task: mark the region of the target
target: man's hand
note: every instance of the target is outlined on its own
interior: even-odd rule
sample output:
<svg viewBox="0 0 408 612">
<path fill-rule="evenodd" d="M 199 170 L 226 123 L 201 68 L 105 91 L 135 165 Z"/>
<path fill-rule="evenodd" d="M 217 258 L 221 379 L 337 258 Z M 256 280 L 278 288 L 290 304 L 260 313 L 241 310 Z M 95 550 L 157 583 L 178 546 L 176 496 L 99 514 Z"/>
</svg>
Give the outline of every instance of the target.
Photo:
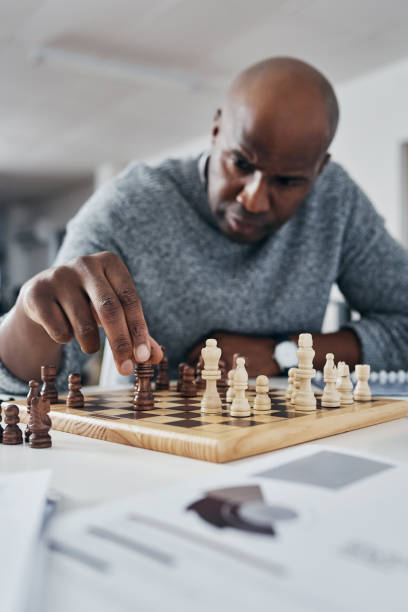
<svg viewBox="0 0 408 612">
<path fill-rule="evenodd" d="M 232 360 L 234 353 L 238 353 L 246 358 L 246 368 L 250 377 L 255 377 L 260 374 L 264 374 L 268 376 L 277 376 L 279 373 L 279 367 L 273 357 L 275 342 L 272 338 L 266 338 L 252 337 L 229 333 L 219 332 L 214 332 L 207 337 L 215 338 L 219 347 L 222 349 L 222 358 L 226 363 L 229 370 L 232 366 Z M 189 352 L 188 359 L 190 363 L 196 363 L 204 346 L 204 342 L 201 342 Z"/>
<path fill-rule="evenodd" d="M 160 347 L 149 335 L 140 300 L 132 279 L 125 265 L 119 257 L 110 251 L 97 254 L 79 257 L 67 264 L 46 270 L 35 276 L 22 287 L 15 309 L 14 317 L 21 320 L 24 316 L 44 330 L 49 339 L 58 345 L 67 343 L 75 337 L 78 341 L 84 353 L 95 353 L 100 347 L 98 325 L 103 327 L 110 344 L 116 365 L 120 374 L 127 375 L 131 373 L 135 362 L 144 362 L 150 357 L 155 364 L 163 357 Z M 32 351 L 36 349 L 35 338 L 32 338 Z M 31 339 L 27 338 L 28 345 Z"/>
</svg>

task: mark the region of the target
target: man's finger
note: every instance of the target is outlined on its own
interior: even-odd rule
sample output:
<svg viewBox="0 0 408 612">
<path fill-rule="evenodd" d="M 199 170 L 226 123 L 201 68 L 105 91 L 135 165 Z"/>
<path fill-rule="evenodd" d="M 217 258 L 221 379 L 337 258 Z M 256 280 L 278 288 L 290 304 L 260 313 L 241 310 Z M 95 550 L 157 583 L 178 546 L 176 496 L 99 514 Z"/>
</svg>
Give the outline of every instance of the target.
<svg viewBox="0 0 408 612">
<path fill-rule="evenodd" d="M 69 321 L 75 336 L 83 352 L 87 354 L 92 354 L 99 350 L 100 342 L 97 321 L 92 311 L 88 300 L 79 287 L 74 291 L 67 291 L 66 288 L 58 293 L 58 300 L 62 307 Z"/>
<path fill-rule="evenodd" d="M 133 354 L 136 362 L 146 362 L 151 356 L 151 347 L 150 338 L 146 322 L 144 316 L 141 302 L 131 277 L 124 263 L 120 261 L 116 263 L 114 271 L 108 264 L 105 269 L 105 274 L 107 279 L 115 292 L 122 307 L 131 339 L 133 348 Z"/>
<path fill-rule="evenodd" d="M 104 329 L 109 342 L 118 371 L 123 375 L 129 375 L 133 369 L 133 347 L 124 311 L 114 289 L 104 276 L 96 281 L 91 277 L 87 282 L 85 288 L 98 318 Z"/>
</svg>

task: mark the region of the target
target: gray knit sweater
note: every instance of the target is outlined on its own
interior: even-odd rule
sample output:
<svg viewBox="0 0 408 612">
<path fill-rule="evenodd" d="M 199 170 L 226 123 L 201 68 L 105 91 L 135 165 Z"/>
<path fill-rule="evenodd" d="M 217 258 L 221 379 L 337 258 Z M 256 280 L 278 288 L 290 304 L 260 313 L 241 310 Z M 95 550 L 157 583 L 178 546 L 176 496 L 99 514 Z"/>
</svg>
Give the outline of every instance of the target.
<svg viewBox="0 0 408 612">
<path fill-rule="evenodd" d="M 167 348 L 173 374 L 178 362 L 185 359 L 187 351 L 214 330 L 266 336 L 292 332 L 320 332 L 332 284 L 337 282 L 351 307 L 361 313 L 361 320 L 350 324 L 361 340 L 364 359 L 374 370 L 408 368 L 408 255 L 385 230 L 383 221 L 365 195 L 340 166 L 332 162 L 328 164 L 295 216 L 274 235 L 257 244 L 238 244 L 228 239 L 215 226 L 209 207 L 205 185 L 200 178 L 197 158 L 169 159 L 154 167 L 135 162 L 117 178 L 97 191 L 71 221 L 56 263 L 60 264 L 80 255 L 109 250 L 119 255 L 130 271 L 141 299 L 151 335 Z M 78 370 L 84 358 L 75 341 L 64 347 L 63 363 L 58 379 L 59 387 L 65 387 L 67 372 Z M 0 366 L 0 389 L 11 393 L 25 392 L 27 386 Z"/>
</svg>

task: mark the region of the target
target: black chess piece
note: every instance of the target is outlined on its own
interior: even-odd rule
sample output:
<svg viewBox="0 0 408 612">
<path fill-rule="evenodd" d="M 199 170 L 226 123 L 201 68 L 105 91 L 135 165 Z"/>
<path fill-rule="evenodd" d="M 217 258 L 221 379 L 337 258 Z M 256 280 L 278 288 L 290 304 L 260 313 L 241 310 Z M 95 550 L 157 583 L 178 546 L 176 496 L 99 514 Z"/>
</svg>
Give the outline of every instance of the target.
<svg viewBox="0 0 408 612">
<path fill-rule="evenodd" d="M 17 405 L 6 402 L 3 402 L 2 406 L 4 411 L 6 428 L 5 426 L 2 440 L 3 444 L 8 445 L 14 445 L 23 443 L 23 437 L 22 432 L 18 424 L 20 420 L 19 417 L 19 409 Z"/>
<path fill-rule="evenodd" d="M 136 365 L 135 368 L 137 372 L 138 380 L 138 385 L 134 396 L 133 403 L 135 410 L 148 410 L 154 408 L 154 397 L 151 388 L 151 378 L 153 377 L 154 371 L 150 360 Z"/>
<path fill-rule="evenodd" d="M 68 378 L 69 392 L 66 399 L 66 403 L 68 407 L 73 408 L 80 408 L 84 406 L 84 396 L 80 390 L 82 385 L 81 376 L 79 373 L 71 373 Z"/>
</svg>

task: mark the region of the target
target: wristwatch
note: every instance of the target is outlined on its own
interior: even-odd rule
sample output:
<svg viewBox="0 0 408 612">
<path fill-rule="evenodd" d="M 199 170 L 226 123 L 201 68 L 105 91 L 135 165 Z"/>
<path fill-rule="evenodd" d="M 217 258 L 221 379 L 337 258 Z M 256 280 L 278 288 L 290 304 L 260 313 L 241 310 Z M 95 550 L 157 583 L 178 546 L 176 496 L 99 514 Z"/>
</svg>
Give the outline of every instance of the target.
<svg viewBox="0 0 408 612">
<path fill-rule="evenodd" d="M 289 336 L 280 336 L 275 338 L 277 342 L 275 346 L 274 355 L 274 360 L 278 363 L 281 372 L 287 374 L 288 370 L 292 367 L 297 366 L 297 351 L 298 347 L 297 347 L 296 343 L 290 340 Z"/>
</svg>

